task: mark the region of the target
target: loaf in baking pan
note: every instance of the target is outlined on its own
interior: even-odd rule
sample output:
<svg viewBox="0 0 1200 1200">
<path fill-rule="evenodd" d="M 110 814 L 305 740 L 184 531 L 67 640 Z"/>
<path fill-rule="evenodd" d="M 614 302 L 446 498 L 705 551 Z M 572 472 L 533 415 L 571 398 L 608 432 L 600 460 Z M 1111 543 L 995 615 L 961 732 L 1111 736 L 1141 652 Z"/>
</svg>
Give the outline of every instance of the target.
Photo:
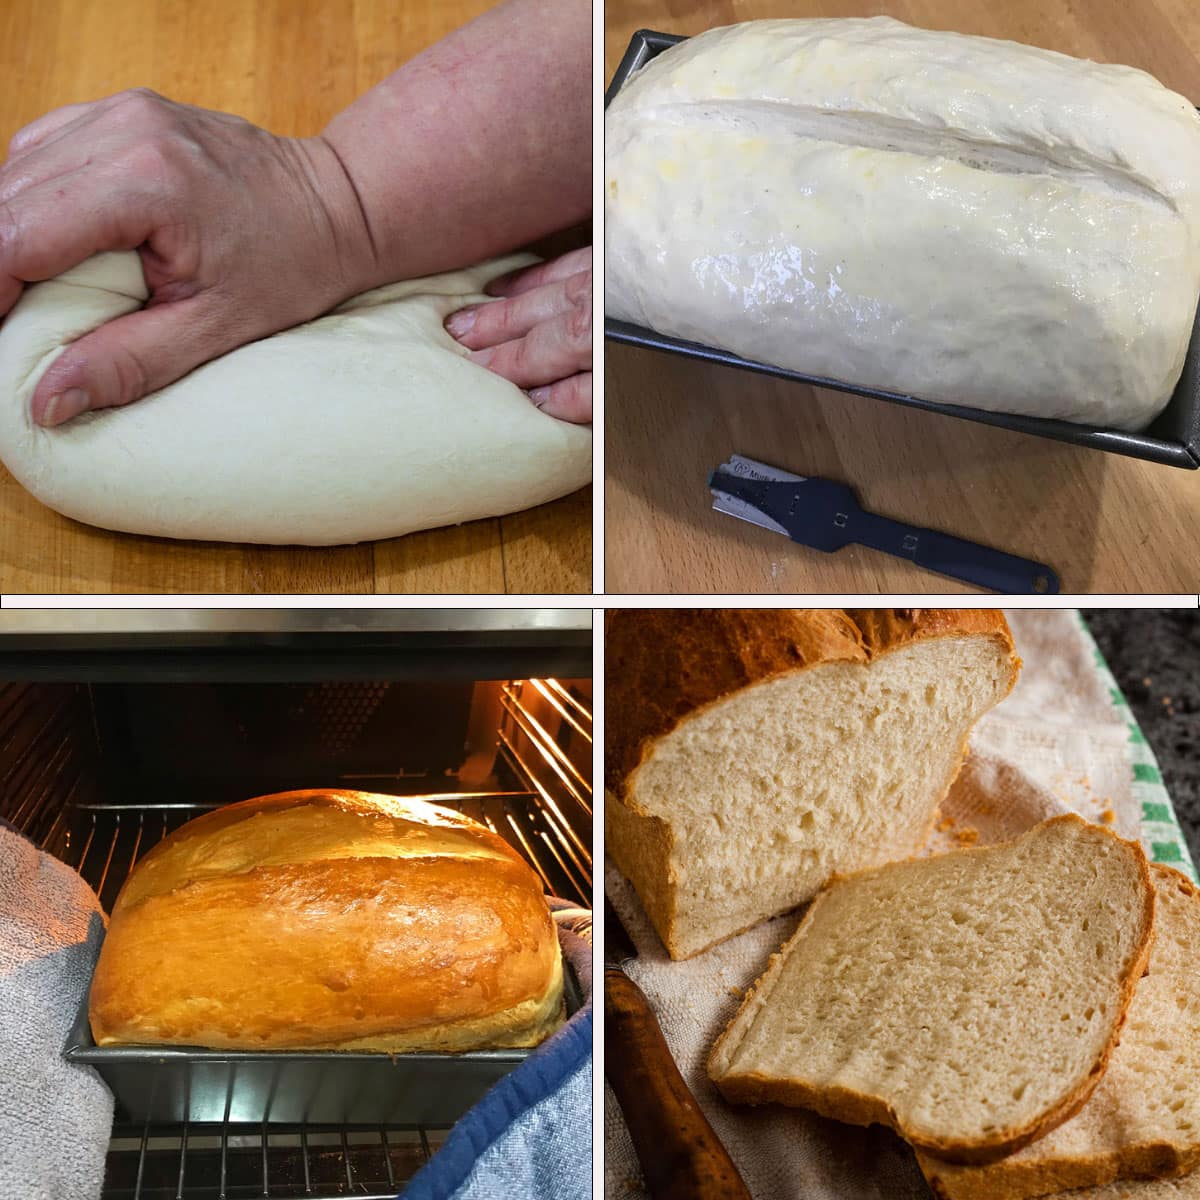
<svg viewBox="0 0 1200 1200">
<path fill-rule="evenodd" d="M 938 805 L 958 772 L 972 725 L 1013 687 L 1019 665 L 1005 620 L 997 610 L 622 610 L 610 612 L 606 625 L 606 846 L 617 867 L 629 878 L 672 957 L 682 958 L 807 900 L 836 872 L 871 866 L 914 853 L 929 832 Z"/>
<path fill-rule="evenodd" d="M 1176 869 L 1156 864 L 1151 866 L 1157 897 L 1154 941 L 1146 976 L 1138 983 L 1121 1036 L 1098 1087 L 1076 1116 L 1011 1156 L 986 1166 L 954 1166 L 922 1153 L 918 1159 L 935 1195 L 943 1200 L 1017 1200 L 1138 1177 L 1175 1176 L 1200 1168 L 1200 891 Z"/>
<path fill-rule="evenodd" d="M 1045 821 L 1012 842 L 891 864 L 834 882 L 819 895 L 712 1050 L 708 1073 L 730 1102 L 795 1104 L 853 1124 L 887 1124 L 916 1146 L 955 1161 L 987 1162 L 1012 1152 L 1059 1125 L 1081 1108 L 1102 1078 L 1151 949 L 1155 905 L 1154 887 L 1142 848 L 1072 814 Z"/>
<path fill-rule="evenodd" d="M 606 310 L 609 315 L 779 367 L 947 403 L 1127 430 L 1142 429 L 1165 406 L 1181 373 L 1200 290 L 1200 118 L 1190 102 L 1137 69 L 1082 60 L 1013 42 L 912 28 L 888 17 L 757 21 L 711 30 L 663 52 L 628 80 L 608 108 L 606 124 Z"/>
<path fill-rule="evenodd" d="M 91 1028 L 97 1044 L 158 1043 L 254 1050 L 321 1049 L 399 1052 L 533 1046 L 563 1020 L 561 956 L 554 924 L 538 876 L 498 835 L 457 812 L 422 801 L 349 791 L 321 790 L 276 794 L 221 808 L 188 823 L 151 850 L 132 871 L 115 904 L 89 995 Z"/>
</svg>

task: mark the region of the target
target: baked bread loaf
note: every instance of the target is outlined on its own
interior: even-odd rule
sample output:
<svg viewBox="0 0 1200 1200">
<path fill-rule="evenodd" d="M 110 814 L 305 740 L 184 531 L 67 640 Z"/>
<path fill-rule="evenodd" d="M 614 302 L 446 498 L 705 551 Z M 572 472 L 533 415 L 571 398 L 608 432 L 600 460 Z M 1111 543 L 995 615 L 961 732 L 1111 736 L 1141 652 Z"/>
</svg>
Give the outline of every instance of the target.
<svg viewBox="0 0 1200 1200">
<path fill-rule="evenodd" d="M 1005 619 L 997 610 L 630 610 L 610 611 L 606 627 L 606 843 L 609 854 L 634 887 L 672 957 L 679 959 L 810 899 L 833 873 L 875 865 L 912 854 L 927 837 L 938 805 L 958 772 L 972 725 L 1012 688 L 1019 666 Z"/>
<path fill-rule="evenodd" d="M 1147 964 L 1156 897 L 1142 848 L 1071 814 L 1045 821 L 1011 842 L 879 867 L 835 882 L 820 894 L 712 1049 L 708 1073 L 730 1102 L 796 1104 L 849 1123 L 889 1125 L 914 1145 L 953 1161 L 989 1162 L 1042 1136 L 1078 1111 L 1096 1087 L 1115 1046 L 1134 989 Z"/>
<path fill-rule="evenodd" d="M 917 1157 L 935 1195 L 946 1200 L 1018 1200 L 1126 1178 L 1180 1175 L 1200 1168 L 1200 892 L 1181 873 L 1162 865 L 1151 865 L 1157 896 L 1154 940 L 1147 976 L 1138 983 L 1120 1041 L 1097 1088 L 1076 1116 L 1018 1152 L 989 1166 L 949 1165 L 923 1153 Z"/>
<path fill-rule="evenodd" d="M 173 1043 L 225 1049 L 284 1050 L 448 1051 L 537 1045 L 563 1018 L 561 957 L 554 924 L 537 875 L 499 836 L 457 812 L 418 800 L 349 791 L 315 790 L 276 794 L 225 807 L 191 821 L 151 850 L 137 865 L 117 898 L 90 991 L 90 1022 L 96 1044 Z"/>
<path fill-rule="evenodd" d="M 1200 118 L 1189 101 L 1133 68 L 1090 62 L 1011 42 L 912 28 L 885 16 L 862 19 L 768 20 L 710 30 L 662 53 L 627 81 L 608 108 L 606 123 L 606 308 L 608 315 L 784 368 L 943 402 L 1124 429 L 1141 429 L 1165 406 L 1179 378 L 1200 292 Z"/>
</svg>

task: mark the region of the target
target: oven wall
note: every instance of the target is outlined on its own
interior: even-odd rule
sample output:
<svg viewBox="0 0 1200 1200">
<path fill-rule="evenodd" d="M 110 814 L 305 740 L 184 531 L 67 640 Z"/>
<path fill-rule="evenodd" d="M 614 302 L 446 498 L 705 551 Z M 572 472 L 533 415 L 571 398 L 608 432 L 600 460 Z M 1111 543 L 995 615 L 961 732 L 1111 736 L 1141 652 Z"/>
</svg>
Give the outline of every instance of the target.
<svg viewBox="0 0 1200 1200">
<path fill-rule="evenodd" d="M 95 803 L 100 793 L 98 773 L 99 749 L 92 715 L 90 689 L 86 684 L 0 682 L 0 817 L 60 858 L 70 831 L 70 815 L 77 805 Z"/>
</svg>

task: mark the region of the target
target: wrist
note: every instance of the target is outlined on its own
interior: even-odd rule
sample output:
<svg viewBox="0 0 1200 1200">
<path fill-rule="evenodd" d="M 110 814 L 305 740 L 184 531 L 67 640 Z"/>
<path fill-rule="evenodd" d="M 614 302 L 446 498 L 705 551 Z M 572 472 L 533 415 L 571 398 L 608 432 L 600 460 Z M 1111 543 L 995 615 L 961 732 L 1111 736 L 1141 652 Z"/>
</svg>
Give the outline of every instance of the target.
<svg viewBox="0 0 1200 1200">
<path fill-rule="evenodd" d="M 346 162 L 331 139 L 322 133 L 314 137 L 296 140 L 312 179 L 315 193 L 330 239 L 340 301 L 386 282 L 370 213 Z"/>
</svg>

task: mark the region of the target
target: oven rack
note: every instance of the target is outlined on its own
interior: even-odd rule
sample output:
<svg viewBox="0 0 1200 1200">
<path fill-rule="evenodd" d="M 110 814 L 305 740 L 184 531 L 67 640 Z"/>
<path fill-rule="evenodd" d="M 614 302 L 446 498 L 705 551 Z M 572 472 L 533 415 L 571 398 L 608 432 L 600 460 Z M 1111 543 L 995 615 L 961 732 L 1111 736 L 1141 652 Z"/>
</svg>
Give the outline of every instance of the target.
<svg viewBox="0 0 1200 1200">
<path fill-rule="evenodd" d="M 287 1125 L 213 1124 L 154 1125 L 118 1124 L 114 1127 L 107 1160 L 103 1200 L 314 1200 L 344 1196 L 367 1200 L 391 1200 L 442 1143 L 447 1130 L 412 1127 Z"/>
</svg>

